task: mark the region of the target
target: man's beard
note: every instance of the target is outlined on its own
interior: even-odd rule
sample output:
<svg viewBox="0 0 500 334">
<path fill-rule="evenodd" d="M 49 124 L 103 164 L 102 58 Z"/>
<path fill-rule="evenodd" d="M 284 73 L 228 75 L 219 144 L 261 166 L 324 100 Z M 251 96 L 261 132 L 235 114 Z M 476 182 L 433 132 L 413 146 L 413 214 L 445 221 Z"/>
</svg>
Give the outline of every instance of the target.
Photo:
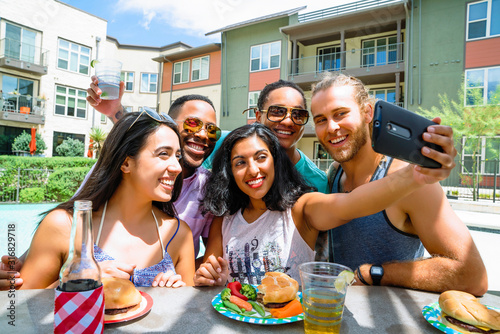
<svg viewBox="0 0 500 334">
<path fill-rule="evenodd" d="M 361 124 L 359 128 L 355 131 L 348 137 L 349 143 L 344 147 L 340 149 L 337 149 L 329 147 L 332 151 L 329 153 L 336 162 L 342 163 L 347 162 L 353 159 L 356 155 L 367 142 L 368 138 L 368 130 L 365 124 Z"/>
</svg>

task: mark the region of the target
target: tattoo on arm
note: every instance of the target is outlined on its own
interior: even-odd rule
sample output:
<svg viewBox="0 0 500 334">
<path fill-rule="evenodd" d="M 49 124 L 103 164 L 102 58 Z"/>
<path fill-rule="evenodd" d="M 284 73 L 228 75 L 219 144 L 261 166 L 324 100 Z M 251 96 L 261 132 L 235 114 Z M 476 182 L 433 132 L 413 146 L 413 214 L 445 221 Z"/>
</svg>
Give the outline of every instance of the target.
<svg viewBox="0 0 500 334">
<path fill-rule="evenodd" d="M 118 121 L 122 116 L 123 118 L 123 112 L 124 111 L 120 110 L 116 112 L 115 117 Z"/>
</svg>

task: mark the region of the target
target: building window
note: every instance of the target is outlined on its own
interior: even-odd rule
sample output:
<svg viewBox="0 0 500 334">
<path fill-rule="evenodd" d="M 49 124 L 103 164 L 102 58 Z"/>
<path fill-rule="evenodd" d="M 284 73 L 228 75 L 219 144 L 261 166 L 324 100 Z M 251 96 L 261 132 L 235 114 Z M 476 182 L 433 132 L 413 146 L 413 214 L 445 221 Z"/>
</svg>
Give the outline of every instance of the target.
<svg viewBox="0 0 500 334">
<path fill-rule="evenodd" d="M 37 34 L 36 32 L 14 24 L 6 23 L 5 26 L 5 33 L 4 48 L 5 56 L 16 59 L 33 63 L 39 63 L 35 61 L 36 54 L 41 51 L 36 47 L 36 38 Z"/>
<path fill-rule="evenodd" d="M 249 92 L 248 104 L 248 108 L 257 108 L 258 100 L 260 93 L 260 91 L 256 91 L 252 92 Z M 256 117 L 255 111 L 253 109 L 247 111 L 247 119 L 255 119 Z"/>
<path fill-rule="evenodd" d="M 255 71 L 271 69 L 275 68 L 279 68 L 280 64 L 281 43 L 282 42 L 278 41 L 276 42 L 253 46 L 251 48 L 250 71 Z"/>
<path fill-rule="evenodd" d="M 73 88 L 61 86 L 56 85 L 55 115 L 60 115 L 79 118 L 85 119 L 87 110 L 86 101 L 87 92 L 85 90 L 81 90 Z"/>
<path fill-rule="evenodd" d="M 73 72 L 84 74 L 89 74 L 90 58 L 90 48 L 85 46 L 69 42 L 63 39 L 59 39 L 59 47 L 57 51 L 57 68 L 59 68 Z"/>
<path fill-rule="evenodd" d="M 500 20 L 498 19 L 500 16 L 500 0 L 488 0 L 468 4 L 467 21 L 467 40 L 470 40 L 500 35 Z"/>
<path fill-rule="evenodd" d="M 325 71 L 332 71 L 339 70 L 341 65 L 341 55 L 340 46 L 336 46 L 332 47 L 319 48 L 317 53 L 318 55 L 317 59 L 318 63 L 317 66 L 318 72 Z"/>
<path fill-rule="evenodd" d="M 83 143 L 85 143 L 85 135 L 80 134 L 66 133 L 58 132 L 54 132 L 53 139 L 53 151 L 52 155 L 55 156 L 59 156 L 56 149 L 59 145 L 61 145 L 63 141 L 69 138 L 81 141 Z"/>
<path fill-rule="evenodd" d="M 141 87 L 140 92 L 143 93 L 156 93 L 157 91 L 157 74 L 151 73 L 141 73 Z"/>
<path fill-rule="evenodd" d="M 130 92 L 132 92 L 134 88 L 134 72 L 121 72 L 121 81 L 124 81 L 125 85 L 125 91 Z"/>
<path fill-rule="evenodd" d="M 378 100 L 381 100 L 386 101 L 392 103 L 396 103 L 396 98 L 395 89 L 370 89 L 369 94 L 369 95 Z"/>
<path fill-rule="evenodd" d="M 476 165 L 480 174 L 500 174 L 500 166 L 496 164 L 496 160 L 500 160 L 500 136 L 494 137 L 480 137 L 479 140 L 480 149 L 477 155 L 476 152 Z M 462 173 L 471 173 L 473 168 L 473 149 L 477 144 L 477 138 L 468 138 L 462 137 Z"/>
<path fill-rule="evenodd" d="M 35 81 L 29 80 L 7 75 L 0 74 L 0 82 L 2 82 L 2 86 L 1 88 L 2 92 L 0 98 L 3 98 L 3 107 L 0 111 L 2 110 L 15 111 L 19 111 L 21 107 L 27 107 L 33 109 L 33 99 L 34 93 Z"/>
<path fill-rule="evenodd" d="M 174 63 L 174 81 L 173 79 L 174 84 L 176 84 L 185 83 L 189 81 L 189 71 L 190 61 L 188 60 L 189 61 L 177 62 L 179 63 Z"/>
<path fill-rule="evenodd" d="M 131 106 L 125 106 L 123 107 L 126 113 L 133 112 L 133 107 Z"/>
<path fill-rule="evenodd" d="M 101 117 L 100 122 L 103 124 L 107 124 L 107 116 L 103 114 L 101 114 Z"/>
<path fill-rule="evenodd" d="M 334 160 L 318 141 L 314 141 L 314 156 L 313 161 L 316 163 L 317 167 L 324 171 L 327 171 L 330 165 Z"/>
<path fill-rule="evenodd" d="M 192 81 L 205 80 L 209 78 L 209 60 L 210 60 L 209 56 L 205 56 L 200 58 L 196 58 L 192 60 L 191 79 Z"/>
<path fill-rule="evenodd" d="M 398 62 L 397 61 L 397 36 L 391 36 L 389 37 L 379 38 L 371 40 L 367 40 L 362 42 L 362 66 L 364 67 L 379 66 Z"/>
<path fill-rule="evenodd" d="M 465 105 L 468 106 L 492 104 L 500 104 L 500 67 L 494 67 L 490 68 L 467 70 L 465 76 Z"/>
</svg>

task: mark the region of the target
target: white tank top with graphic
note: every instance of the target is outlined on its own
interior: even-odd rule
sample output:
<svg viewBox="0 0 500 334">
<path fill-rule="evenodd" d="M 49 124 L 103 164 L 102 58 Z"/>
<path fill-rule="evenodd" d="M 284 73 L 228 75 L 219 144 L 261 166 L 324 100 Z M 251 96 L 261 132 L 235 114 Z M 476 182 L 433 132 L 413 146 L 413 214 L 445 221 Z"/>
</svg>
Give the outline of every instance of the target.
<svg viewBox="0 0 500 334">
<path fill-rule="evenodd" d="M 296 227 L 291 214 L 291 208 L 283 212 L 268 210 L 252 223 L 247 223 L 240 211 L 233 215 L 224 217 L 222 225 L 223 248 L 224 258 L 228 261 L 230 274 L 229 278 L 231 282 L 235 278 L 242 283 L 259 284 L 266 271 L 285 272 L 300 283 L 298 265 L 305 262 L 314 261 L 315 253 L 302 238 Z"/>
</svg>

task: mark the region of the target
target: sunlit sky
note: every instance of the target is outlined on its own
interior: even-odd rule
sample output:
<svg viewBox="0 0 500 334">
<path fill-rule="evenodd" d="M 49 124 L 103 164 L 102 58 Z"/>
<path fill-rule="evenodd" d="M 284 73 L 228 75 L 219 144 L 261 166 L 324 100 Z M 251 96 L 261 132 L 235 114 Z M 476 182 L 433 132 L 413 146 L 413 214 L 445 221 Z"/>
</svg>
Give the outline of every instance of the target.
<svg viewBox="0 0 500 334">
<path fill-rule="evenodd" d="M 353 0 L 326 1 L 322 0 L 291 0 L 283 1 L 255 0 L 249 1 L 237 0 L 120 0 L 60 0 L 63 2 L 107 20 L 108 24 L 107 31 L 108 35 L 118 39 L 119 44 L 127 44 L 159 47 L 180 41 L 194 47 L 216 42 L 220 42 L 220 34 L 205 36 L 207 32 L 213 31 L 228 25 L 271 14 L 300 7 L 307 6 L 300 14 L 352 2 Z"/>
</svg>

